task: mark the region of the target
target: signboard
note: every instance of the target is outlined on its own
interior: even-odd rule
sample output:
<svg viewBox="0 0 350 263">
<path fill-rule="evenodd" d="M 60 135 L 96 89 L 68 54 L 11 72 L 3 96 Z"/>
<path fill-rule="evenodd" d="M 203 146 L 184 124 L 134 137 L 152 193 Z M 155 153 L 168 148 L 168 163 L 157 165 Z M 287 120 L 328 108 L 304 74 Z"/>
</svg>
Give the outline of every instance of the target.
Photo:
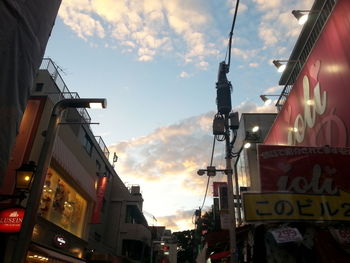
<svg viewBox="0 0 350 263">
<path fill-rule="evenodd" d="M 307 193 L 321 195 L 339 195 L 340 190 L 350 193 L 350 186 L 348 176 L 350 173 L 350 166 L 348 165 L 350 160 L 350 148 L 318 147 L 305 147 L 270 145 L 258 145 L 259 173 L 260 171 L 261 192 L 292 192 L 302 194 Z"/>
<path fill-rule="evenodd" d="M 20 231 L 25 210 L 22 208 L 12 208 L 0 211 L 0 232 L 5 233 L 15 233 Z"/>
<path fill-rule="evenodd" d="M 349 114 L 350 106 L 349 102 L 350 92 L 349 86 L 350 78 L 350 50 L 348 46 L 350 42 L 350 25 L 348 22 L 348 15 L 350 12 L 350 1 L 344 0 L 339 0 L 337 3 L 331 15 L 325 25 L 321 34 L 315 44 L 313 49 L 299 74 L 289 95 L 284 105 L 264 142 L 266 144 L 322 146 L 327 145 L 338 147 L 350 147 L 350 121 Z"/>
<path fill-rule="evenodd" d="M 275 229 L 270 231 L 274 238 L 278 244 L 290 242 L 299 242 L 303 240 L 303 238 L 298 229 L 297 228 L 293 228 L 287 227 L 288 228 L 283 228 Z"/>
<path fill-rule="evenodd" d="M 341 191 L 336 195 L 323 195 L 303 194 L 281 193 L 243 193 L 243 202 L 245 218 L 246 222 L 269 221 L 340 221 L 350 221 L 350 194 L 342 191 Z"/>
</svg>

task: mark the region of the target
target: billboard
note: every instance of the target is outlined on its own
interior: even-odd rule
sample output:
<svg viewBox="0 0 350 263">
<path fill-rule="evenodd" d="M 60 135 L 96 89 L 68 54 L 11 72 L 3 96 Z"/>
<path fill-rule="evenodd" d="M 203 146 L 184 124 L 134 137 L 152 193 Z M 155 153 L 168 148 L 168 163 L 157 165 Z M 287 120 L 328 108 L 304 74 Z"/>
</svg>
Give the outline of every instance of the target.
<svg viewBox="0 0 350 263">
<path fill-rule="evenodd" d="M 348 164 L 350 160 L 350 148 L 322 147 L 303 147 L 291 146 L 269 145 L 258 145 L 259 172 L 262 192 L 287 192 L 317 194 L 333 195 L 337 194 L 342 190 L 350 193 L 350 185 L 348 182 L 348 174 L 350 174 L 350 167 Z"/>
<path fill-rule="evenodd" d="M 316 43 L 302 69 L 284 105 L 264 142 L 265 144 L 321 146 L 328 145 L 336 147 L 350 147 L 350 118 L 348 118 L 348 113 L 350 109 L 349 99 L 350 95 L 349 82 L 350 84 L 350 49 L 347 47 L 350 42 L 350 23 L 348 23 L 348 15 L 350 12 L 350 1 L 344 0 L 339 0 L 335 7 Z"/>
<path fill-rule="evenodd" d="M 247 222 L 262 221 L 350 221 L 350 186 L 348 182 L 348 176 L 350 169 L 348 165 L 350 158 L 350 148 L 322 147 L 312 147 L 269 145 L 259 145 L 258 150 L 259 168 L 261 187 L 261 193 L 244 193 L 243 198 L 245 217 Z"/>
</svg>

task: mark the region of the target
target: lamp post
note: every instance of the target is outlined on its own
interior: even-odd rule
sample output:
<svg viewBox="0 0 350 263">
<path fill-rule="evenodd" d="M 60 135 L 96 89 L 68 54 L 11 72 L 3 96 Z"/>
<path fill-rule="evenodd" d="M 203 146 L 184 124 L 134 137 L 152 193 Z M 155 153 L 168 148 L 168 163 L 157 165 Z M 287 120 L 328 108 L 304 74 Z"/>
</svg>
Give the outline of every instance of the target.
<svg viewBox="0 0 350 263">
<path fill-rule="evenodd" d="M 20 193 L 12 195 L 0 195 L 0 201 L 2 201 L 10 199 L 19 199 L 19 205 L 21 205 L 21 202 L 26 198 L 26 194 L 25 194 L 29 189 L 31 185 L 36 168 L 35 163 L 31 161 L 31 162 L 24 164 L 23 164 L 17 169 L 16 170 L 15 191 Z"/>
<path fill-rule="evenodd" d="M 37 212 L 39 207 L 41 195 L 46 174 L 51 160 L 54 144 L 58 133 L 58 129 L 62 113 L 66 108 L 98 108 L 96 107 L 105 108 L 106 106 L 106 99 L 88 98 L 82 99 L 66 99 L 59 101 L 54 105 L 49 122 L 41 152 L 39 157 L 37 169 L 33 180 L 22 224 L 17 243 L 12 258 L 12 263 L 23 263 L 31 240 L 32 234 L 36 220 Z"/>
</svg>

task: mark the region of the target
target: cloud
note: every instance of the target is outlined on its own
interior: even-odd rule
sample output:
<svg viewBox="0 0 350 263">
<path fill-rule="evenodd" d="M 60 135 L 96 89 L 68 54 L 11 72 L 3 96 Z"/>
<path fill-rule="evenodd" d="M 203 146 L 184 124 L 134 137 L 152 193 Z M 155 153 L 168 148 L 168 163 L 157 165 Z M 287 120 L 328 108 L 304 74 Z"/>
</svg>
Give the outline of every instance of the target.
<svg viewBox="0 0 350 263">
<path fill-rule="evenodd" d="M 255 62 L 253 63 L 249 63 L 250 68 L 251 67 L 255 67 L 254 68 L 259 66 L 259 64 Z"/>
<path fill-rule="evenodd" d="M 184 72 L 184 71 L 180 73 L 179 77 L 182 78 L 189 78 L 190 76 L 190 74 L 186 72 Z"/>
<path fill-rule="evenodd" d="M 267 94 L 276 94 L 276 95 L 280 94 L 283 87 L 281 86 L 274 86 L 272 87 L 271 87 L 263 91 L 265 92 L 262 93 Z"/>
<path fill-rule="evenodd" d="M 87 41 L 96 42 L 96 38 L 103 39 L 104 42 L 113 43 L 116 41 L 119 47 L 124 48 L 124 52 L 134 52 L 138 57 L 138 61 L 152 61 L 157 54 L 169 54 L 169 51 L 176 51 L 171 54 L 179 54 L 185 62 L 193 62 L 201 68 L 205 69 L 207 65 L 203 66 L 203 63 L 207 63 L 205 59 L 211 56 L 216 56 L 219 52 L 215 44 L 208 41 L 210 32 L 214 30 L 211 28 L 212 14 L 206 10 L 201 0 L 193 0 L 184 2 L 180 0 L 167 1 L 149 0 L 128 0 L 124 1 L 112 0 L 72 0 L 70 1 L 63 1 L 59 12 L 59 16 L 67 26 L 68 26 L 81 38 Z M 104 44 L 105 47 L 116 45 L 108 45 Z"/>
<path fill-rule="evenodd" d="M 285 45 L 290 45 L 291 40 L 295 39 L 299 34 L 302 28 L 297 22 L 295 18 L 292 16 L 291 11 L 296 8 L 299 9 L 310 9 L 313 3 L 313 0 L 296 0 L 292 1 L 280 0 L 253 0 L 257 9 L 261 12 L 261 17 L 258 30 L 259 37 L 263 40 L 264 44 L 264 48 L 275 47 L 281 47 Z"/>
<path fill-rule="evenodd" d="M 182 229 L 186 224 L 190 224 L 189 219 L 178 219 L 180 211 L 188 211 L 197 207 L 202 204 L 208 177 L 197 175 L 197 170 L 209 166 L 213 140 L 212 129 L 212 122 L 215 112 L 208 113 L 188 118 L 167 126 L 160 127 L 148 135 L 131 140 L 113 144 L 108 147 L 111 152 L 116 152 L 119 157 L 116 169 L 120 177 L 131 184 L 140 184 L 145 202 L 144 209 L 155 215 L 157 219 L 161 217 L 168 218 L 167 225 L 180 224 Z M 250 102 L 243 102 L 232 110 L 241 112 L 275 112 L 274 106 L 258 106 Z M 213 164 L 220 169 L 224 168 L 225 162 L 225 144 L 217 142 L 214 153 Z M 224 174 L 217 174 L 214 181 L 224 181 L 226 177 Z M 211 196 L 211 187 L 208 192 L 208 196 Z M 163 207 L 159 212 L 158 207 Z M 178 211 L 174 215 L 174 209 Z"/>
</svg>

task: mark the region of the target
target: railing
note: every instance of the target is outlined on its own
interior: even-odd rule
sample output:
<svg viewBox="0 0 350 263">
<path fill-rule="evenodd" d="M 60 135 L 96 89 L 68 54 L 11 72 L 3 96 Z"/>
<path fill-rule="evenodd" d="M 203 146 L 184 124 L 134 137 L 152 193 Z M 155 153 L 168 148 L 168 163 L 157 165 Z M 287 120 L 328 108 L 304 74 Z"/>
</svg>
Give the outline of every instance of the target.
<svg viewBox="0 0 350 263">
<path fill-rule="evenodd" d="M 110 153 L 101 136 L 95 136 L 95 138 L 99 145 L 102 151 L 108 160 L 109 156 L 109 152 Z"/>
<path fill-rule="evenodd" d="M 298 76 L 311 51 L 313 48 L 315 43 L 319 37 L 320 33 L 335 5 L 337 1 L 335 0 L 326 0 L 322 8 L 319 12 L 316 23 L 314 25 L 304 45 L 304 46 L 297 59 L 298 63 L 294 63 L 293 69 L 285 86 L 276 104 L 278 111 L 281 110 Z"/>
<path fill-rule="evenodd" d="M 59 91 L 60 99 L 73 99 L 80 98 L 78 93 L 76 92 L 70 92 L 70 91 L 66 85 L 58 70 L 58 68 L 53 61 L 49 58 L 44 58 L 41 64 L 39 69 L 42 70 L 47 70 L 57 87 Z M 91 122 L 91 118 L 86 109 L 84 108 L 78 108 L 77 110 L 78 112 L 86 123 L 88 124 Z"/>
<path fill-rule="evenodd" d="M 41 65 L 39 69 L 42 70 L 47 70 L 57 87 L 59 91 L 60 100 L 61 99 L 75 99 L 80 98 L 78 93 L 76 92 L 71 92 L 66 85 L 58 70 L 58 68 L 53 61 L 49 58 L 44 58 Z M 99 146 L 106 157 L 109 158 L 109 151 L 103 140 L 101 136 L 95 136 L 96 141 L 97 141 Z M 77 110 L 80 115 L 87 124 L 91 123 L 91 118 L 89 114 L 85 108 L 77 108 Z M 87 126 L 90 128 L 90 125 Z"/>
</svg>

